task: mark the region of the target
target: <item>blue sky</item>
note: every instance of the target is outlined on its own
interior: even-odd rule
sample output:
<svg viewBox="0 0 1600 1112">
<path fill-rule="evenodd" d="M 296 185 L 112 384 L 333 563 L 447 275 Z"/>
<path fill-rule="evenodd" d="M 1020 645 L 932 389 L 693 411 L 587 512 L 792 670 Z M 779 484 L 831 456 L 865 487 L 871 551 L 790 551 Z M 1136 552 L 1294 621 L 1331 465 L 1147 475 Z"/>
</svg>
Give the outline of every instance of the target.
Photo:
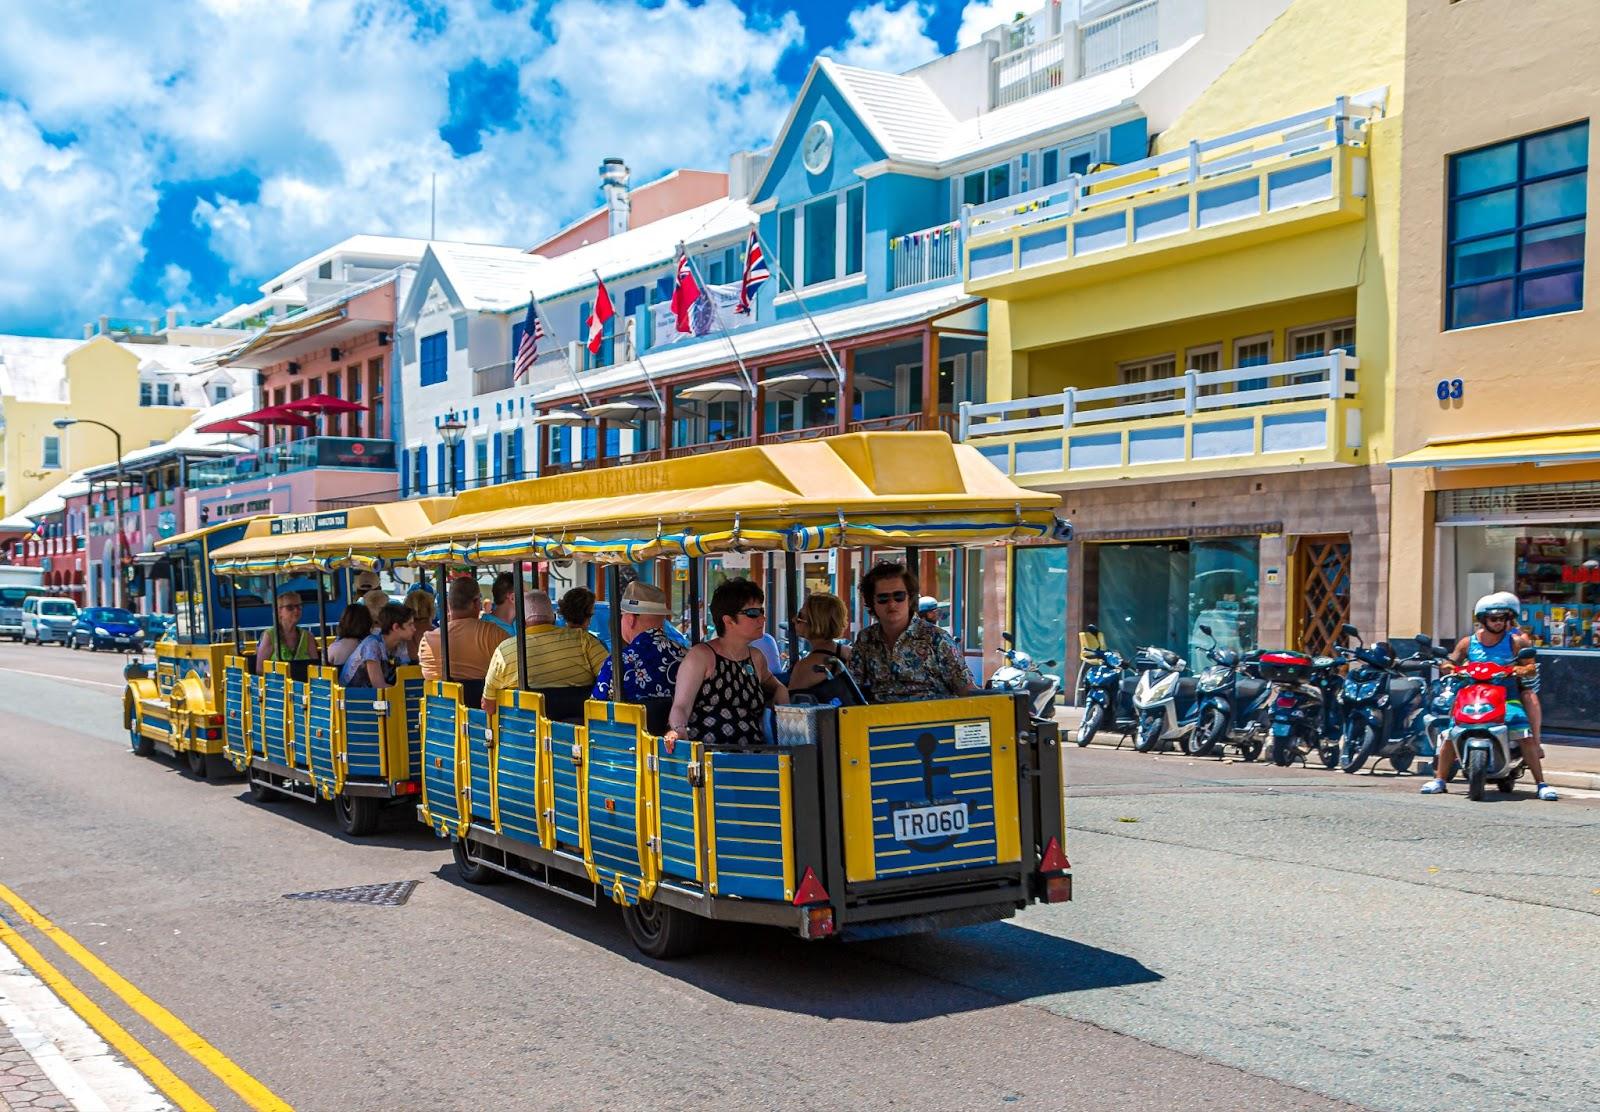
<svg viewBox="0 0 1600 1112">
<path fill-rule="evenodd" d="M 797 6 L 770 0 L 474 0 L 55 0 L 12 9 L 0 46 L 0 332 L 71 336 L 100 314 L 147 319 L 170 307 L 201 321 L 256 295 L 256 286 L 295 262 L 352 233 L 427 235 L 429 177 L 439 177 L 439 238 L 524 245 L 594 206 L 599 158 L 621 154 L 639 182 L 678 166 L 725 168 L 729 153 L 769 141 L 814 56 L 822 52 L 858 64 L 899 71 L 950 49 L 1038 1 L 826 0 Z"/>
</svg>

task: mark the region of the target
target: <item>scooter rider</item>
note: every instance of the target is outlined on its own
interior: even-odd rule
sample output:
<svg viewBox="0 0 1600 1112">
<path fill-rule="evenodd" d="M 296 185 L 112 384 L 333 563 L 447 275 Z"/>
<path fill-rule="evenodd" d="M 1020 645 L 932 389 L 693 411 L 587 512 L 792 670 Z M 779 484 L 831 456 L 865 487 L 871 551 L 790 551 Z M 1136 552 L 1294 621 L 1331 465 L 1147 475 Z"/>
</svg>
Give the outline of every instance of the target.
<svg viewBox="0 0 1600 1112">
<path fill-rule="evenodd" d="M 1452 663 L 1459 664 L 1470 661 L 1485 661 L 1512 667 L 1517 652 L 1531 644 L 1531 639 L 1514 628 L 1520 603 L 1516 595 L 1509 592 L 1495 592 L 1479 599 L 1473 611 L 1478 627 L 1474 633 L 1460 641 L 1450 656 Z M 1528 725 L 1531 734 L 1522 747 L 1523 759 L 1536 783 L 1538 799 L 1556 801 L 1558 794 L 1542 780 L 1541 709 L 1537 693 L 1537 674 L 1532 679 L 1520 680 L 1520 699 L 1510 699 L 1507 704 L 1507 726 Z M 1457 757 L 1454 741 L 1447 733 L 1442 740 L 1435 761 L 1436 777 L 1423 786 L 1421 794 L 1443 794 Z"/>
</svg>

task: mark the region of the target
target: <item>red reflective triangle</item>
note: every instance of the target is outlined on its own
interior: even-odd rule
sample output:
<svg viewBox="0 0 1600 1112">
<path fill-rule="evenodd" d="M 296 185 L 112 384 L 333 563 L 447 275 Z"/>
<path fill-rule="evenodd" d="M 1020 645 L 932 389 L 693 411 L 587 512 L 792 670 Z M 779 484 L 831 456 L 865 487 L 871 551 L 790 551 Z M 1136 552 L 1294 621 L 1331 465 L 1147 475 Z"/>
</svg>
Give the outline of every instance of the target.
<svg viewBox="0 0 1600 1112">
<path fill-rule="evenodd" d="M 811 868 L 807 866 L 804 871 L 793 901 L 794 906 L 803 906 L 822 903 L 831 903 L 831 899 L 823 886 L 818 880 Z"/>
<path fill-rule="evenodd" d="M 1048 839 L 1039 869 L 1043 873 L 1063 872 L 1070 869 L 1070 865 L 1056 838 L 1053 836 Z"/>
</svg>

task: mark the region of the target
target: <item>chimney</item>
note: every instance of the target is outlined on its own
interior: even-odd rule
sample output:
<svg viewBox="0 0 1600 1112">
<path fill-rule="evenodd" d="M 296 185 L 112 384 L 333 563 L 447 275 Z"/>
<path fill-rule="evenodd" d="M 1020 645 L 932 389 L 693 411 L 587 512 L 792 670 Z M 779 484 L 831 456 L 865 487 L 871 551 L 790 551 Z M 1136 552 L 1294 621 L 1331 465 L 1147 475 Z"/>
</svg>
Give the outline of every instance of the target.
<svg viewBox="0 0 1600 1112">
<path fill-rule="evenodd" d="M 165 328 L 170 331 L 178 327 L 178 310 L 173 308 L 166 309 L 165 320 Z"/>
<path fill-rule="evenodd" d="M 614 236 L 628 231 L 631 206 L 629 191 L 630 173 L 622 158 L 605 158 L 600 168 L 602 187 L 608 219 L 608 236 Z"/>
</svg>

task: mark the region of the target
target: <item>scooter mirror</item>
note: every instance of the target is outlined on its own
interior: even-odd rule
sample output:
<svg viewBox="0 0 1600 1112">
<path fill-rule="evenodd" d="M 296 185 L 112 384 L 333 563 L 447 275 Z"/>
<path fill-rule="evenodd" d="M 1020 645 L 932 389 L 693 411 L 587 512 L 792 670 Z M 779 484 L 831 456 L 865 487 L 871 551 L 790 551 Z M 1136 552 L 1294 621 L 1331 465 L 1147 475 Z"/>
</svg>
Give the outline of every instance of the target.
<svg viewBox="0 0 1600 1112">
<path fill-rule="evenodd" d="M 1201 624 L 1198 628 L 1200 632 L 1208 636 L 1208 637 L 1213 636 L 1211 628 L 1207 625 Z"/>
<path fill-rule="evenodd" d="M 1448 659 L 1451 654 L 1449 650 L 1442 646 L 1433 646 L 1431 650 L 1434 657 L 1441 659 Z"/>
<path fill-rule="evenodd" d="M 1057 666 L 1057 661 L 1053 659 L 1049 659 L 1042 662 L 1044 667 L 1053 667 Z"/>
<path fill-rule="evenodd" d="M 1420 646 L 1424 648 L 1431 647 L 1433 642 L 1431 636 L 1419 633 L 1412 639 Z"/>
<path fill-rule="evenodd" d="M 1341 626 L 1341 632 L 1343 636 L 1357 638 L 1359 641 L 1360 637 L 1359 630 L 1352 624 L 1346 623 Z"/>
<path fill-rule="evenodd" d="M 1000 635 L 1001 639 L 1007 643 L 1012 643 L 1014 639 L 1011 633 L 1002 631 Z"/>
<path fill-rule="evenodd" d="M 1100 631 L 1097 625 L 1093 624 L 1088 624 L 1085 628 L 1086 632 L 1092 635 L 1099 635 Z"/>
<path fill-rule="evenodd" d="M 1524 661 L 1536 659 L 1537 654 L 1536 649 L 1532 646 L 1528 646 L 1519 651 L 1516 655 L 1516 659 Z"/>
</svg>

